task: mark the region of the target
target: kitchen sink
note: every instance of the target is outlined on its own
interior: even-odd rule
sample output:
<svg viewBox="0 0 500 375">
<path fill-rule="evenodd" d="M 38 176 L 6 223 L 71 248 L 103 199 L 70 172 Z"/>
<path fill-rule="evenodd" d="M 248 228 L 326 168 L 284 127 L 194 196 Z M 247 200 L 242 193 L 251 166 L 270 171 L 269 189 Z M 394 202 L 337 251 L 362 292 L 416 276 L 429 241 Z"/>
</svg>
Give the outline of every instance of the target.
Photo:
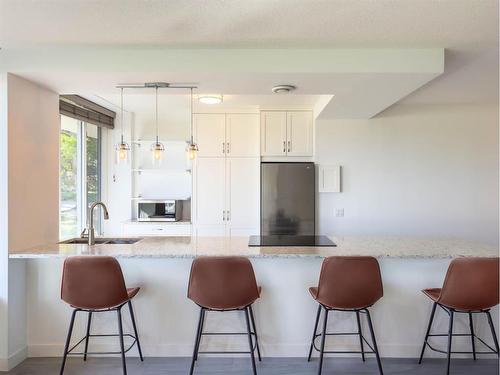
<svg viewBox="0 0 500 375">
<path fill-rule="evenodd" d="M 141 240 L 143 238 L 95 238 L 95 244 L 133 244 Z M 77 237 L 79 238 L 74 238 L 64 241 L 60 242 L 60 244 L 85 244 L 89 243 L 87 238 L 83 238 Z"/>
</svg>

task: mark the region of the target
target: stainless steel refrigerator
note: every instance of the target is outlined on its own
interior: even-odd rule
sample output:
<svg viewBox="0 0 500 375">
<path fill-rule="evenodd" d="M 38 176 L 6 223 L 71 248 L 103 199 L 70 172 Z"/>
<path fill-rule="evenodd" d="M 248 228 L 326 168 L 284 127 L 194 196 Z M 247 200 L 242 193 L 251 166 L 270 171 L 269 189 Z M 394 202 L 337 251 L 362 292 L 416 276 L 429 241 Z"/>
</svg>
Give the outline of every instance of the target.
<svg viewBox="0 0 500 375">
<path fill-rule="evenodd" d="M 261 236 L 315 236 L 315 168 L 313 162 L 262 162 L 261 167 Z"/>
</svg>

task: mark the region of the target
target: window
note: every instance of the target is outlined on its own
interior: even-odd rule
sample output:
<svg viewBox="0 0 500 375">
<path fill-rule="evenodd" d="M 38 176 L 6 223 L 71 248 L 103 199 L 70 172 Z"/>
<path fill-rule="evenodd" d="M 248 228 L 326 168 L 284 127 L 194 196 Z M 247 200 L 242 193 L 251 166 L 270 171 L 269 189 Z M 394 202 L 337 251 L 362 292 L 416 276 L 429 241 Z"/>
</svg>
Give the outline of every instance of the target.
<svg viewBox="0 0 500 375">
<path fill-rule="evenodd" d="M 81 232 L 86 226 L 88 209 L 91 204 L 101 199 L 101 128 L 85 122 L 61 115 L 60 150 L 60 239 L 66 239 L 79 236 Z M 95 228 L 97 232 L 101 232 L 101 218 L 96 215 Z"/>
</svg>

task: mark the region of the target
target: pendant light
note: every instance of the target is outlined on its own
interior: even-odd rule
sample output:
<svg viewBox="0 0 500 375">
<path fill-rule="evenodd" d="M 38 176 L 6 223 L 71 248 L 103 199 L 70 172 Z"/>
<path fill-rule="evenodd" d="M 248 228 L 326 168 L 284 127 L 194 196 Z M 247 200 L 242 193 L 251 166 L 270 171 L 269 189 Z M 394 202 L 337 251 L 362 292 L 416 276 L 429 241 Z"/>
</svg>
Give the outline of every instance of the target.
<svg viewBox="0 0 500 375">
<path fill-rule="evenodd" d="M 121 134 L 120 143 L 117 144 L 115 148 L 116 152 L 116 164 L 127 164 L 129 159 L 129 155 L 130 147 L 124 140 L 123 127 L 124 119 L 123 96 L 123 88 L 121 88 L 121 111 L 120 118 Z"/>
<path fill-rule="evenodd" d="M 190 160 L 194 160 L 196 158 L 196 154 L 199 150 L 198 145 L 194 142 L 193 135 L 193 88 L 190 88 L 190 122 L 191 132 L 190 141 L 188 145 L 187 150 L 188 157 Z"/>
<path fill-rule="evenodd" d="M 165 149 L 164 145 L 159 141 L 159 137 L 158 114 L 158 85 L 156 85 L 155 88 L 156 107 L 155 116 L 156 130 L 156 134 L 155 143 L 152 144 L 151 148 L 153 165 L 157 166 L 161 165 L 162 160 Z"/>
</svg>

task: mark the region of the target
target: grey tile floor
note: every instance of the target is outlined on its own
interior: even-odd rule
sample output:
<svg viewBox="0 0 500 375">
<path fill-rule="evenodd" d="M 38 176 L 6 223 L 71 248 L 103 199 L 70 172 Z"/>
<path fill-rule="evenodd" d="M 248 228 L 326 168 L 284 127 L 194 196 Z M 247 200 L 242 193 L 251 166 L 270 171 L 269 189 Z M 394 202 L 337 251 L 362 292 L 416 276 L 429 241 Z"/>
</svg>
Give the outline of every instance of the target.
<svg viewBox="0 0 500 375">
<path fill-rule="evenodd" d="M 190 362 L 190 358 L 148 358 L 142 363 L 136 358 L 127 358 L 128 375 L 187 375 Z M 312 375 L 317 373 L 317 360 L 308 363 L 305 358 L 264 358 L 262 362 L 257 364 L 258 375 Z M 418 365 L 416 359 L 383 359 L 384 375 L 402 374 L 407 375 L 445 375 L 445 361 L 441 359 L 426 359 L 422 365 Z M 251 365 L 249 360 L 244 358 L 200 358 L 195 369 L 195 375 L 208 374 L 212 375 L 222 374 L 251 375 Z M 65 375 L 80 375 L 84 374 L 101 375 L 121 375 L 121 363 L 119 358 L 91 358 L 85 363 L 80 359 L 73 358 L 68 360 Z M 360 359 L 352 358 L 327 358 L 324 363 L 323 374 L 351 375 L 378 374 L 376 363 L 374 359 L 369 359 L 364 364 Z M 476 361 L 465 359 L 457 359 L 452 362 L 452 375 L 499 375 L 499 362 L 495 359 L 480 359 Z M 59 374 L 60 358 L 30 358 L 6 374 L 17 375 L 32 375 Z"/>
</svg>

